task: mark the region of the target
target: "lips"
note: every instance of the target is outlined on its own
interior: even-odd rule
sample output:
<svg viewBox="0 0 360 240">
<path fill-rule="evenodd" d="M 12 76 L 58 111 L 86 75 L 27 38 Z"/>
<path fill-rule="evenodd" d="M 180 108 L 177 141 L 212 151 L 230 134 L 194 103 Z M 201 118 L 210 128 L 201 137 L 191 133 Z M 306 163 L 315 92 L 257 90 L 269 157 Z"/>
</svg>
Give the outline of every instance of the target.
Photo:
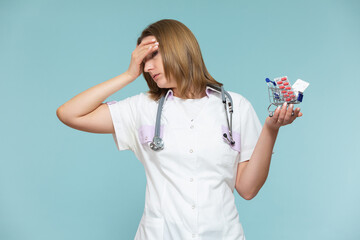
<svg viewBox="0 0 360 240">
<path fill-rule="evenodd" d="M 158 77 L 160 73 L 158 74 L 156 74 L 152 75 L 153 80 L 154 79 Z"/>
</svg>

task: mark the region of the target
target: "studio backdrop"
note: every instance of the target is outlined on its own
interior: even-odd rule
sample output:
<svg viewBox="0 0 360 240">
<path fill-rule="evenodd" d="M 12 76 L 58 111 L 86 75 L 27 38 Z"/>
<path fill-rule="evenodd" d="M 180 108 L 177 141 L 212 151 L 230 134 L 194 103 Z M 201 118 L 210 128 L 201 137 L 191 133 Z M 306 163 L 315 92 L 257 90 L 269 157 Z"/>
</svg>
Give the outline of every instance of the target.
<svg viewBox="0 0 360 240">
<path fill-rule="evenodd" d="M 299 78 L 310 83 L 299 106 L 304 115 L 292 124 L 281 128 L 276 143 L 267 181 L 256 197 L 248 202 L 234 192 L 239 215 L 247 240 L 302 240 L 306 239 L 349 240 L 360 239 L 358 224 L 360 216 L 360 155 L 358 98 L 360 69 L 360 1 L 336 0 L 212 1 L 110 1 L 0 0 L 0 97 L 2 106 L 0 116 L 0 240 L 114 240 L 134 238 L 144 207 L 146 179 L 143 167 L 131 151 L 118 152 L 112 134 L 96 134 L 78 131 L 63 124 L 56 116 L 57 108 L 79 93 L 126 71 L 138 37 L 146 26 L 161 19 L 175 19 L 184 23 L 195 35 L 200 45 L 205 63 L 211 75 L 227 89 L 241 94 L 251 102 L 263 125 L 268 113 L 269 98 L 265 79 L 286 76 L 292 85 Z M 144 79 L 141 75 L 137 80 L 105 100 L 117 101 L 148 90 Z"/>
</svg>

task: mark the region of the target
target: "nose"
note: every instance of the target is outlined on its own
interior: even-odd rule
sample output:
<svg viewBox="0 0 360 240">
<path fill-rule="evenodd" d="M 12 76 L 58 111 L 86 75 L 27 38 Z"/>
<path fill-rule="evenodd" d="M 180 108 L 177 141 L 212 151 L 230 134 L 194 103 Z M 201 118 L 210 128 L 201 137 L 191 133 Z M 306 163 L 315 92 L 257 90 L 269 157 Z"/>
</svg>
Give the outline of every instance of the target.
<svg viewBox="0 0 360 240">
<path fill-rule="evenodd" d="M 148 72 L 154 68 L 154 65 L 152 60 L 150 59 L 148 60 L 146 60 L 144 66 L 144 71 L 147 72 Z"/>
</svg>

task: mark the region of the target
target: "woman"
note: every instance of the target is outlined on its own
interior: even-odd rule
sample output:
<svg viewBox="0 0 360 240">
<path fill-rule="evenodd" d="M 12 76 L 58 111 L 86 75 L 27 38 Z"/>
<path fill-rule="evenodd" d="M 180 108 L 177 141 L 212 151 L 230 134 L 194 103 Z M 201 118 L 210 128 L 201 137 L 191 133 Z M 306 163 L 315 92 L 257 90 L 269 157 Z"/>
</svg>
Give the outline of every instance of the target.
<svg viewBox="0 0 360 240">
<path fill-rule="evenodd" d="M 272 117 L 267 118 L 262 128 L 255 112 L 250 103 L 239 94 L 231 92 L 233 112 L 232 125 L 228 122 L 229 114 L 225 110 L 219 88 L 222 84 L 213 79 L 206 69 L 196 38 L 186 26 L 175 20 L 164 19 L 149 25 L 142 33 L 132 54 L 130 65 L 125 73 L 97 85 L 79 94 L 58 108 L 57 115 L 62 122 L 71 127 L 79 130 L 96 133 L 111 133 L 119 150 L 131 149 L 144 166 L 147 178 L 145 208 L 136 234 L 135 239 L 203 239 L 207 240 L 232 239 L 245 239 L 235 204 L 233 192 L 235 188 L 244 199 L 250 200 L 257 194 L 267 178 L 273 147 L 280 127 L 293 122 L 297 117 L 303 115 L 298 107 L 293 113 L 293 106 L 278 108 Z M 135 80 L 142 72 L 150 90 L 122 100 L 102 103 L 107 98 Z M 155 147 L 153 142 L 158 108 L 161 98 L 163 103 L 160 121 L 160 137 L 163 141 L 163 147 Z"/>
</svg>

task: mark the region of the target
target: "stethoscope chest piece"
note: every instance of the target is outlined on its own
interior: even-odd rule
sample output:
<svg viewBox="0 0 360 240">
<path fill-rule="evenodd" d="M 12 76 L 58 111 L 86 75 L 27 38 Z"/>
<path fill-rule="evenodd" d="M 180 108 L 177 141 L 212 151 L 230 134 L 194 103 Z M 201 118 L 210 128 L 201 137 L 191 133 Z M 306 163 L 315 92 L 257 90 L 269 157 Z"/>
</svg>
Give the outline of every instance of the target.
<svg viewBox="0 0 360 240">
<path fill-rule="evenodd" d="M 162 139 L 160 137 L 156 136 L 152 139 L 154 140 L 150 143 L 150 148 L 155 151 L 162 150 L 164 149 L 164 143 Z"/>
</svg>

